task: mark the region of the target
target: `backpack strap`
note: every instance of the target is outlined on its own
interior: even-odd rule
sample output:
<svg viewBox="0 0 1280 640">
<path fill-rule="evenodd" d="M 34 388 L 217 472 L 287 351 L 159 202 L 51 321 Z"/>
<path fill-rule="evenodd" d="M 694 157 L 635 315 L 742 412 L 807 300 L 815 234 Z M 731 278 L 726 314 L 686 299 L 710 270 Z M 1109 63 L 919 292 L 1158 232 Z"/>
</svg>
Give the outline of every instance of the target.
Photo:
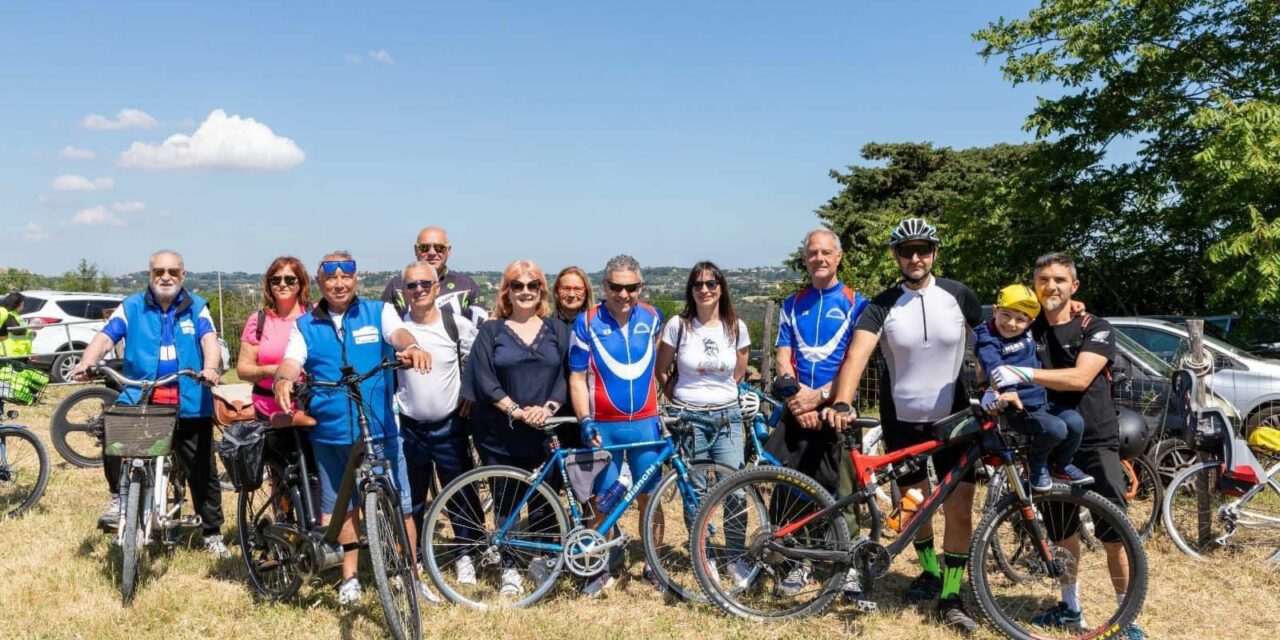
<svg viewBox="0 0 1280 640">
<path fill-rule="evenodd" d="M 257 324 L 255 329 L 256 339 L 260 343 L 264 332 L 266 317 L 266 313 L 265 309 L 259 309 L 257 315 Z"/>
<path fill-rule="evenodd" d="M 457 356 L 457 361 L 461 366 L 462 360 L 460 334 L 453 312 L 451 308 L 446 307 L 441 310 L 441 317 L 444 328 L 448 336 L 454 343 Z"/>
</svg>

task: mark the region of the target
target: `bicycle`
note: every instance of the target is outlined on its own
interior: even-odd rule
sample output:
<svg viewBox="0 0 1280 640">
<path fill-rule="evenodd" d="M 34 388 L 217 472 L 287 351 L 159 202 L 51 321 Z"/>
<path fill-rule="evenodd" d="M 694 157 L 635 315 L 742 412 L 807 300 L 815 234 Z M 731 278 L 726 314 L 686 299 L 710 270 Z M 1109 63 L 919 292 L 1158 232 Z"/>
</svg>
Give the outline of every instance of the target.
<svg viewBox="0 0 1280 640">
<path fill-rule="evenodd" d="M 464 474 L 445 487 L 432 503 L 424 519 L 422 547 L 430 578 L 448 600 L 477 610 L 500 606 L 523 607 L 536 603 L 550 591 L 565 568 L 577 576 L 590 578 L 606 568 L 611 550 L 625 547 L 631 539 L 621 531 L 613 540 L 606 537 L 639 496 L 642 489 L 667 465 L 674 469 L 662 476 L 639 522 L 646 560 L 658 585 L 678 599 L 706 601 L 694 587 L 688 557 L 687 531 L 704 489 L 736 470 L 711 462 L 685 462 L 669 431 L 680 427 L 672 420 L 657 440 L 598 448 L 562 449 L 554 432 L 559 425 L 577 423 L 576 417 L 549 418 L 540 429 L 547 434 L 551 457 L 535 471 L 501 466 L 480 467 Z M 604 450 L 613 453 L 652 445 L 662 447 L 657 459 L 638 476 L 597 527 L 590 527 L 582 505 L 591 486 L 573 489 L 567 464 L 569 457 Z M 505 597 L 497 585 L 503 577 L 514 578 L 519 592 Z M 568 512 L 550 482 L 552 472 L 565 484 Z M 471 558 L 475 573 L 455 571 L 462 557 Z M 677 503 L 678 496 L 679 512 L 667 515 L 663 507 Z M 686 523 L 685 527 L 668 526 L 679 519 Z M 530 589 L 523 588 L 526 577 L 533 583 Z"/>
<path fill-rule="evenodd" d="M 347 365 L 338 381 L 309 380 L 299 384 L 295 395 L 305 398 L 308 388 L 345 389 L 357 409 L 356 416 L 360 435 L 352 448 L 328 525 L 322 527 L 299 430 L 316 425 L 314 419 L 302 413 L 277 413 L 270 418 L 275 433 L 288 432 L 293 447 L 285 454 L 278 447 L 264 457 L 263 481 L 260 488 L 237 493 L 237 533 L 251 585 L 264 598 L 274 601 L 290 599 L 299 591 L 304 577 L 312 578 L 343 563 L 344 549 L 338 540 L 354 491 L 361 496 L 361 548 L 368 547 L 376 586 L 391 635 L 398 640 L 421 638 L 418 573 L 400 506 L 400 493 L 391 474 L 390 461 L 373 458 L 374 447 L 359 384 L 390 369 L 404 368 L 401 363 L 389 360 L 360 375 Z"/>
<path fill-rule="evenodd" d="M 1216 457 L 1185 469 L 1172 480 L 1165 492 L 1163 522 L 1169 537 L 1182 552 L 1194 558 L 1225 554 L 1239 554 L 1246 559 L 1280 563 L 1280 455 L 1262 451 L 1256 453 L 1275 459 L 1267 469 L 1221 408 L 1215 407 L 1200 408 L 1192 403 L 1196 381 L 1190 371 L 1180 370 L 1175 375 L 1175 388 L 1180 389 L 1188 420 L 1184 433 L 1188 446 L 1197 451 L 1217 451 Z"/>
<path fill-rule="evenodd" d="M 1028 439 L 1007 429 L 1002 422 L 970 407 L 934 424 L 937 439 L 879 456 L 863 455 L 858 439 L 859 429 L 872 426 L 875 420 L 860 419 L 841 438 L 853 464 L 858 486 L 856 492 L 837 501 L 808 476 L 789 469 L 767 466 L 745 470 L 719 483 L 707 496 L 695 522 L 694 566 L 698 581 L 713 603 L 732 615 L 758 621 L 816 614 L 827 608 L 846 582 L 848 569 L 856 566 L 864 595 L 889 569 L 893 558 L 905 550 L 967 474 L 983 462 L 1002 468 L 1012 490 L 976 527 L 970 549 L 969 580 L 983 616 L 1007 637 L 1023 639 L 1052 637 L 1051 632 L 1065 632 L 1071 637 L 1092 637 L 1124 627 L 1136 619 L 1147 590 L 1147 559 L 1136 531 L 1119 508 L 1094 492 L 1057 485 L 1051 491 L 1029 495 L 1018 480 L 1015 459 L 1028 446 Z M 967 446 L 954 469 L 948 471 L 893 542 L 886 546 L 878 543 L 882 517 L 872 496 L 876 486 L 919 468 L 931 453 L 950 446 Z M 1111 571 L 1097 555 L 1071 554 L 1068 541 L 1079 528 L 1075 517 L 1083 507 L 1091 512 L 1095 526 L 1106 524 L 1116 536 L 1116 551 L 1127 564 L 1130 580 L 1121 604 L 1115 602 Z M 732 517 L 725 498 L 736 492 L 744 492 L 769 505 L 766 518 L 737 533 L 749 540 L 745 552 L 739 557 L 726 553 L 726 544 L 704 525 L 714 520 Z M 1044 628 L 1032 624 L 1033 617 L 1058 603 L 1060 583 L 1074 575 L 1079 581 L 1084 607 L 1092 613 L 1105 609 L 1111 612 L 1087 630 Z M 992 552 L 995 540 L 1009 547 L 1028 537 L 1039 561 L 1027 564 L 1029 579 L 1009 580 L 995 564 Z M 709 567 L 726 559 L 748 562 L 758 569 L 756 579 L 746 587 L 724 584 Z M 816 577 L 815 587 L 780 591 L 782 577 L 797 567 Z M 868 533 L 852 540 L 844 514 L 851 506 L 870 522 Z M 871 480 L 870 473 L 895 463 L 894 471 Z"/>
<path fill-rule="evenodd" d="M 0 414 L 6 422 L 0 424 L 0 519 L 19 517 L 32 508 L 41 498 L 47 486 L 50 464 L 47 452 L 38 437 L 25 426 L 10 422 L 18 418 L 18 411 L 5 409 L 5 403 L 29 405 L 37 403 L 48 381 L 48 376 L 15 360 L 0 359 L 4 369 L 0 369 Z"/>
<path fill-rule="evenodd" d="M 116 533 L 116 544 L 121 549 L 120 584 L 123 604 L 128 605 L 134 596 L 145 559 L 142 551 L 157 537 L 168 550 L 175 546 L 177 529 L 199 527 L 202 523 L 199 515 L 181 516 L 185 499 L 185 474 L 181 466 L 173 463 L 171 452 L 172 438 L 178 417 L 178 407 L 174 405 L 150 405 L 149 401 L 155 389 L 172 383 L 183 377 L 198 379 L 198 373 L 191 369 L 184 369 L 151 381 L 130 379 L 112 368 L 94 366 L 85 370 L 88 376 L 108 376 L 122 386 L 139 387 L 142 391 L 138 405 L 113 405 L 105 408 L 102 415 L 104 451 L 121 457 L 121 477 L 119 486 L 122 502 L 122 518 Z"/>
</svg>

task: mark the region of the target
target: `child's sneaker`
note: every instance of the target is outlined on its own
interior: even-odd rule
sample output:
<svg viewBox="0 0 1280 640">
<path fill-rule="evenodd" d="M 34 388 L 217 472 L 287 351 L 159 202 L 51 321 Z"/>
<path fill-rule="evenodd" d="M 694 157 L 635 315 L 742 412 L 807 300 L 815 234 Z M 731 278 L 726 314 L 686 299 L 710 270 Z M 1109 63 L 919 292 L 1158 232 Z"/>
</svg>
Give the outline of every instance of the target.
<svg viewBox="0 0 1280 640">
<path fill-rule="evenodd" d="M 1053 475 L 1058 478 L 1067 482 L 1070 486 L 1077 487 L 1091 485 L 1095 481 L 1094 477 L 1084 472 L 1079 468 L 1072 464 L 1068 464 L 1055 470 Z"/>
<path fill-rule="evenodd" d="M 1048 467 L 1047 462 L 1042 460 L 1031 460 L 1029 463 L 1029 479 L 1032 490 L 1039 492 L 1049 491 L 1052 487 L 1052 481 Z"/>
</svg>

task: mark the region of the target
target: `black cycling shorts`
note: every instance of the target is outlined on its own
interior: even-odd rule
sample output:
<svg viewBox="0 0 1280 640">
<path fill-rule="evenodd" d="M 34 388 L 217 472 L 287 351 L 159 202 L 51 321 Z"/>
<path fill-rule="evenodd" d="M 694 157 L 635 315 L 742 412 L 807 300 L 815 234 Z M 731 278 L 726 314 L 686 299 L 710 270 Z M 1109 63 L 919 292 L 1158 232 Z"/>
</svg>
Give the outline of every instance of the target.
<svg viewBox="0 0 1280 640">
<path fill-rule="evenodd" d="M 1086 488 L 1119 506 L 1122 511 L 1127 510 L 1127 502 L 1125 498 L 1126 484 L 1125 474 L 1117 450 L 1113 448 L 1095 449 L 1078 449 L 1072 462 L 1083 471 L 1094 477 L 1094 483 Z M 1048 508 L 1041 511 L 1051 540 L 1059 541 L 1077 533 L 1080 525 L 1078 510 L 1068 510 L 1064 515 L 1057 509 Z M 1095 526 L 1094 534 L 1097 539 L 1104 542 L 1116 542 L 1119 538 L 1110 528 L 1098 518 L 1094 518 Z"/>
<path fill-rule="evenodd" d="M 886 453 L 899 450 L 914 445 L 935 440 L 931 423 L 918 423 L 894 421 L 882 422 L 884 444 Z M 957 466 L 962 455 L 968 446 L 968 442 L 961 446 L 950 446 L 934 452 L 929 457 L 933 462 L 935 471 L 940 481 Z M 906 487 L 924 482 L 928 477 L 926 468 L 922 465 L 916 470 L 899 478 L 897 483 L 901 486 Z M 964 475 L 962 480 L 971 483 L 975 482 L 975 466 Z"/>
</svg>

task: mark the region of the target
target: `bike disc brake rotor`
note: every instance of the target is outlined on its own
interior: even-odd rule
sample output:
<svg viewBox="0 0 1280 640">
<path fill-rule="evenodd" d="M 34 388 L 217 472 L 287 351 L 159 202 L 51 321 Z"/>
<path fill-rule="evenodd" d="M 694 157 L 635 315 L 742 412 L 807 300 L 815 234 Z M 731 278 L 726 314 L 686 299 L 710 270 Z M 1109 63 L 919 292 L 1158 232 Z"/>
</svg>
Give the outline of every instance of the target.
<svg viewBox="0 0 1280 640">
<path fill-rule="evenodd" d="M 563 555 L 566 565 L 573 574 L 583 577 L 593 576 L 604 570 L 607 564 L 609 548 L 604 546 L 608 541 L 597 531 L 590 529 L 582 528 L 570 533 L 565 540 Z"/>
<path fill-rule="evenodd" d="M 864 537 L 856 543 L 853 553 L 853 559 L 856 567 L 860 569 L 866 578 L 877 579 L 884 577 L 888 572 L 892 562 L 892 558 L 887 550 L 883 545 Z"/>
</svg>

